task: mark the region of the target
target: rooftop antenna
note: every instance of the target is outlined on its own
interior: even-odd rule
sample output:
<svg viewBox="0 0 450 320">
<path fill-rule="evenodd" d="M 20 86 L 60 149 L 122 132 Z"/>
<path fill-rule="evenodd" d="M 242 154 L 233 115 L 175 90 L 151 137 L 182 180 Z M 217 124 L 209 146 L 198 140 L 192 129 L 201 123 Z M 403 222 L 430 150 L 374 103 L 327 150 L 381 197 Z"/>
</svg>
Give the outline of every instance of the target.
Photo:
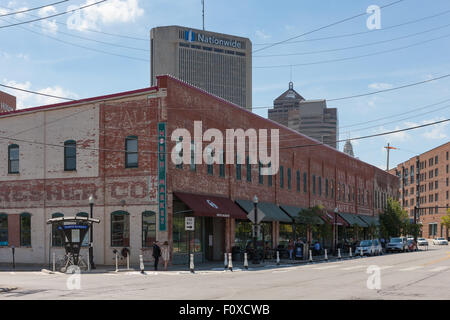
<svg viewBox="0 0 450 320">
<path fill-rule="evenodd" d="M 292 82 L 292 65 L 290 65 L 290 82 Z"/>
<path fill-rule="evenodd" d="M 203 26 L 203 30 L 205 30 L 205 22 L 204 7 L 204 0 L 202 0 L 202 12 Z"/>
</svg>

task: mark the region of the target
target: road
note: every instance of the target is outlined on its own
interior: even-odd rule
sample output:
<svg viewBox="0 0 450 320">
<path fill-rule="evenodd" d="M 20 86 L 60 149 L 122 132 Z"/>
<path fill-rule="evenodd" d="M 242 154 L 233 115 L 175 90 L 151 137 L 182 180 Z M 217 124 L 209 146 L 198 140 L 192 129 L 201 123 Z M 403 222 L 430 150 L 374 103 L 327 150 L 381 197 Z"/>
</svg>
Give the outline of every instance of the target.
<svg viewBox="0 0 450 320">
<path fill-rule="evenodd" d="M 177 299 L 209 300 L 218 299 L 226 300 L 243 299 L 260 300 L 297 299 L 450 299 L 450 248 L 446 246 L 430 246 L 430 250 L 417 252 L 393 254 L 341 261 L 302 265 L 259 268 L 258 269 L 229 271 L 217 270 L 204 271 L 193 274 L 178 271 L 160 272 L 148 272 L 144 276 L 138 272 L 129 272 L 94 274 L 81 274 L 78 279 L 73 275 L 59 274 L 50 274 L 42 272 L 0 272 L 0 288 L 11 288 L 11 291 L 0 293 L 0 299 Z"/>
</svg>

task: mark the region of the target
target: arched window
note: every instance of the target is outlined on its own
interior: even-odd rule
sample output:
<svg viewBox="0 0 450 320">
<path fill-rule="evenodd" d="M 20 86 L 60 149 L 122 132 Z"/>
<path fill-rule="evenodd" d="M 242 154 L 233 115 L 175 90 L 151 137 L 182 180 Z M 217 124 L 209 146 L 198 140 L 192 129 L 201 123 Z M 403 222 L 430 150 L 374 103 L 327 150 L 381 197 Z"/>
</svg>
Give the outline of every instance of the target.
<svg viewBox="0 0 450 320">
<path fill-rule="evenodd" d="M 84 237 L 82 242 L 82 246 L 88 246 L 90 241 L 90 232 L 87 232 Z M 84 217 L 89 218 L 89 214 L 85 212 L 80 212 L 75 215 L 79 217 Z"/>
<path fill-rule="evenodd" d="M 130 243 L 129 220 L 129 213 L 124 211 L 116 211 L 111 214 L 111 247 L 129 247 Z"/>
<path fill-rule="evenodd" d="M 29 247 L 31 246 L 31 214 L 27 213 L 22 213 L 20 216 L 20 246 Z"/>
<path fill-rule="evenodd" d="M 64 244 L 62 232 L 57 230 L 57 226 L 56 224 L 52 224 L 52 246 L 55 247 L 62 247 Z M 64 217 L 64 214 L 60 213 L 55 213 L 50 217 L 55 218 Z"/>
<path fill-rule="evenodd" d="M 13 144 L 8 146 L 8 173 L 11 174 L 18 174 L 19 172 L 19 147 L 17 144 Z"/>
<path fill-rule="evenodd" d="M 156 213 L 152 211 L 146 211 L 142 213 L 142 246 L 143 248 L 147 247 L 151 247 L 153 242 L 156 240 Z"/>
<path fill-rule="evenodd" d="M 76 141 L 72 140 L 69 140 L 64 142 L 64 170 L 67 171 L 76 171 Z"/>
<path fill-rule="evenodd" d="M 126 168 L 137 168 L 138 166 L 138 137 L 136 136 L 128 136 L 126 139 L 125 145 L 126 153 L 126 157 L 125 162 Z"/>
<path fill-rule="evenodd" d="M 2 213 L 0 213 L 0 246 L 8 246 L 8 217 L 6 214 Z"/>
</svg>

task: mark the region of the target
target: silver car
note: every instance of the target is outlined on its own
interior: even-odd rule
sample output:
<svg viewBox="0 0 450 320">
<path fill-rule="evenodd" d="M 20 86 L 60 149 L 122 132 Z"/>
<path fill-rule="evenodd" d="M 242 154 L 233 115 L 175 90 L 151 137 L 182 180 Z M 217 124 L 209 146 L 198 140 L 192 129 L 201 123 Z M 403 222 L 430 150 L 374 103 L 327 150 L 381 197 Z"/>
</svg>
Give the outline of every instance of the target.
<svg viewBox="0 0 450 320">
<path fill-rule="evenodd" d="M 383 254 L 383 250 L 380 242 L 377 238 L 373 240 L 362 240 L 358 246 L 356 248 L 355 252 L 355 256 L 357 255 L 361 255 L 361 251 L 362 251 L 362 255 L 366 255 L 371 256 Z"/>
<path fill-rule="evenodd" d="M 428 244 L 429 244 L 427 239 L 423 238 L 418 238 L 417 241 L 418 246 L 428 246 Z"/>
<path fill-rule="evenodd" d="M 389 252 L 404 252 L 408 251 L 408 245 L 407 238 L 403 237 L 397 237 L 395 238 L 391 238 L 390 242 L 386 245 L 386 251 Z"/>
</svg>

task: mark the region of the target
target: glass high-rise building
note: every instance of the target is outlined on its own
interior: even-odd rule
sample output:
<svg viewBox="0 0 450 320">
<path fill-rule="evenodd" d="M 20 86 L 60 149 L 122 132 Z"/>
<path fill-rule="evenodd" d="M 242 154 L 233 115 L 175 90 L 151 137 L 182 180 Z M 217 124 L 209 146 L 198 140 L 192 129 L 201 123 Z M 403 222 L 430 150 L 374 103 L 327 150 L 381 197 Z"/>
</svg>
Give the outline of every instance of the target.
<svg viewBox="0 0 450 320">
<path fill-rule="evenodd" d="M 151 84 L 156 85 L 156 76 L 168 74 L 215 95 L 250 110 L 252 105 L 252 42 L 247 38 L 240 37 L 179 26 L 154 27 L 151 31 Z"/>
</svg>

